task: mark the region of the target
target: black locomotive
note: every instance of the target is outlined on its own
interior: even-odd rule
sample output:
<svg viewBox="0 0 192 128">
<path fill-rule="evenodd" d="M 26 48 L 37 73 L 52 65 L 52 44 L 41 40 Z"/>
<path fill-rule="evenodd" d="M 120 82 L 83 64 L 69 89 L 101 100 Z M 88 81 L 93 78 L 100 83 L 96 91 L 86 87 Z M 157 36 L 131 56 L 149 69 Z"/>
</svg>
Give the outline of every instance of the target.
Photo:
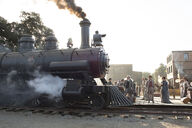
<svg viewBox="0 0 192 128">
<path fill-rule="evenodd" d="M 41 72 L 45 72 L 54 75 L 61 77 L 59 78 L 67 79 L 67 85 L 63 88 L 62 95 L 62 102 L 66 105 L 78 103 L 84 103 L 88 104 L 93 108 L 102 108 L 114 103 L 112 97 L 111 90 L 110 86 L 106 86 L 105 76 L 108 70 L 109 66 L 109 59 L 108 55 L 104 50 L 102 46 L 96 44 L 102 44 L 97 42 L 95 45 L 90 46 L 89 41 L 89 28 L 91 23 L 86 18 L 80 22 L 82 39 L 80 49 L 76 48 L 61 49 L 57 49 L 56 43 L 57 39 L 53 36 L 48 36 L 45 41 L 46 42 L 44 50 L 35 50 L 33 46 L 34 42 L 31 36 L 27 35 L 23 36 L 19 41 L 19 52 L 0 52 L 0 76 L 6 76 L 10 72 L 14 70 L 18 71 L 18 75 L 24 78 L 28 76 L 29 72 L 32 72 L 37 69 Z M 93 78 L 99 78 L 103 84 L 99 86 Z M 120 105 L 119 95 L 118 97 L 118 102 Z M 128 103 L 124 97 L 123 101 Z"/>
</svg>

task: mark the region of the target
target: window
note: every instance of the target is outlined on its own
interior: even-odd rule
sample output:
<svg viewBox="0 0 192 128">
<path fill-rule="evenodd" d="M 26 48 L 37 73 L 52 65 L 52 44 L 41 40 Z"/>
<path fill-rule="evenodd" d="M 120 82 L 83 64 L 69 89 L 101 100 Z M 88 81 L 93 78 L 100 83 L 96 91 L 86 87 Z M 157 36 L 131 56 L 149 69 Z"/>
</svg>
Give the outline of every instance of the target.
<svg viewBox="0 0 192 128">
<path fill-rule="evenodd" d="M 171 73 L 171 70 L 169 66 L 167 69 L 167 73 Z"/>
<path fill-rule="evenodd" d="M 188 53 L 184 53 L 184 61 L 188 61 L 189 59 L 189 54 Z"/>
</svg>

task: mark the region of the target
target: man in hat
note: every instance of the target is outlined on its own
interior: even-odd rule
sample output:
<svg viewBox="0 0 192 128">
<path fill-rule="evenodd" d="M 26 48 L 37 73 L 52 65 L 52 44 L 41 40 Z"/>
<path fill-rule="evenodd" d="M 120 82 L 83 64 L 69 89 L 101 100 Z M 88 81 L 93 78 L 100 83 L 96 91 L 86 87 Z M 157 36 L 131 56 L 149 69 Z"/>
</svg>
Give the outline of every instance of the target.
<svg viewBox="0 0 192 128">
<path fill-rule="evenodd" d="M 102 37 L 105 37 L 107 35 L 105 34 L 99 34 L 98 30 L 97 32 L 96 30 L 95 33 L 93 36 L 93 42 L 94 40 L 93 46 L 103 46 L 102 43 Z"/>
</svg>

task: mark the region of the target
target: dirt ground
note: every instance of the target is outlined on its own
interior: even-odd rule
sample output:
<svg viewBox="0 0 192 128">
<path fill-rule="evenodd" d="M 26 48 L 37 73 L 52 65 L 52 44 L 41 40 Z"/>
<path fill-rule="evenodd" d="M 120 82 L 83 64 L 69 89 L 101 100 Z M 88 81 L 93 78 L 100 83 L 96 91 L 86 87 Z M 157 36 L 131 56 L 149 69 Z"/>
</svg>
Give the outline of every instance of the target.
<svg viewBox="0 0 192 128">
<path fill-rule="evenodd" d="M 192 119 L 188 119 L 184 117 L 184 119 L 176 119 L 175 117 L 171 116 L 163 116 L 164 119 L 158 119 L 158 116 L 147 115 L 145 119 L 141 119 L 141 115 L 128 115 L 128 118 L 123 118 L 119 116 L 115 117 L 109 118 L 103 116 L 99 117 L 92 117 L 88 116 L 84 117 L 79 117 L 67 115 L 66 116 L 56 115 L 37 114 L 33 114 L 30 112 L 16 112 L 18 113 L 10 112 L 0 111 L 0 128 L 191 128 L 192 124 Z"/>
</svg>

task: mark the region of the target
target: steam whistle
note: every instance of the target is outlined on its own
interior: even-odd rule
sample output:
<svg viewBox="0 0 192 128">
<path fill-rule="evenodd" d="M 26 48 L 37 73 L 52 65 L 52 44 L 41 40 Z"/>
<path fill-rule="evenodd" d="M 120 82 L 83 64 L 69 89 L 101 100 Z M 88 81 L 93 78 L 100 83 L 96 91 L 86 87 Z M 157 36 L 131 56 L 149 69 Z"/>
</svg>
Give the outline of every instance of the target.
<svg viewBox="0 0 192 128">
<path fill-rule="evenodd" d="M 67 47 L 70 48 L 74 47 L 73 46 L 73 43 L 71 38 L 69 38 L 67 43 Z"/>
</svg>

